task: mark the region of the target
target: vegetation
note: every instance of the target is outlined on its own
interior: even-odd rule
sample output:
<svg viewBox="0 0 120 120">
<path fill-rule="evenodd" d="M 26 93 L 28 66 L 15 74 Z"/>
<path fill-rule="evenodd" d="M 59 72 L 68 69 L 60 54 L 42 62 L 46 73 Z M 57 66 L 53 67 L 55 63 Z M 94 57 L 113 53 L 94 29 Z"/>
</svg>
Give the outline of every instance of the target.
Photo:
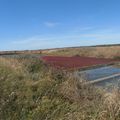
<svg viewBox="0 0 120 120">
<path fill-rule="evenodd" d="M 117 59 L 115 58 L 119 59 L 118 58 L 120 59 L 120 46 L 104 46 L 102 47 L 91 47 L 77 48 L 66 48 L 54 51 L 49 53 L 48 51 L 49 56 L 50 55 L 56 55 L 71 56 L 85 56 L 89 57 L 88 56 L 92 57 L 105 58 L 113 58 Z"/>
<path fill-rule="evenodd" d="M 84 83 L 82 79 L 78 81 L 78 80 L 74 78 L 72 74 L 65 71 L 55 70 L 50 68 L 41 61 L 35 58 L 8 58 L 2 58 L 1 56 L 0 61 L 0 120 L 120 120 L 120 94 L 119 90 L 114 90 L 113 93 L 108 93 L 91 85 L 82 84 Z"/>
</svg>

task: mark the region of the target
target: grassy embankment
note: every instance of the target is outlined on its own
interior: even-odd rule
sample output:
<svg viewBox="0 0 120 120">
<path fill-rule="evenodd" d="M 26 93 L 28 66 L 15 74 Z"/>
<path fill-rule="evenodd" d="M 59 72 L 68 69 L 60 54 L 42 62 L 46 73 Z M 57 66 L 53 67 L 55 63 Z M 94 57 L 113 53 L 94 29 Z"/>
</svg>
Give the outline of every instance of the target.
<svg viewBox="0 0 120 120">
<path fill-rule="evenodd" d="M 74 56 L 78 55 L 81 56 L 85 56 L 89 57 L 88 56 L 92 57 L 105 58 L 109 58 L 120 59 L 120 46 L 110 46 L 106 47 L 92 47 L 78 48 L 66 48 L 54 51 L 49 52 L 48 50 L 48 54 L 46 51 L 46 54 L 51 55 L 55 55 L 70 56 Z"/>
<path fill-rule="evenodd" d="M 83 85 L 82 78 L 80 82 L 67 73 L 62 71 L 53 70 L 47 66 L 39 60 L 35 59 L 26 59 L 28 58 L 16 59 L 0 58 L 0 120 L 120 120 L 120 95 L 118 90 L 113 92 L 113 94 L 107 94 L 103 91 L 90 85 Z"/>
</svg>

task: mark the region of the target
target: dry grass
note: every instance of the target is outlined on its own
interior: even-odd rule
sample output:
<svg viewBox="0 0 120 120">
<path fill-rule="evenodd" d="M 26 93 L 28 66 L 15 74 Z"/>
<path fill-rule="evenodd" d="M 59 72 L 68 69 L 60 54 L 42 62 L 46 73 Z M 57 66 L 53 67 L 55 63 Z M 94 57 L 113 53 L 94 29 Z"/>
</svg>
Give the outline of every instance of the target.
<svg viewBox="0 0 120 120">
<path fill-rule="evenodd" d="M 72 79 L 74 78 L 70 77 L 66 80 L 68 81 L 63 82 L 60 88 L 61 93 L 64 97 L 65 98 L 76 104 L 78 106 L 77 110 L 73 112 L 68 114 L 65 120 L 120 120 L 120 93 L 119 89 L 116 88 L 111 91 L 110 93 L 106 91 L 96 88 L 95 86 L 89 85 L 84 84 L 84 81 L 79 81 L 76 79 Z"/>
<path fill-rule="evenodd" d="M 108 47 L 93 47 L 79 48 L 67 48 L 51 52 L 52 53 L 47 53 L 45 54 L 54 55 L 58 55 L 69 56 L 73 56 L 77 55 L 84 56 L 96 57 L 101 58 L 119 58 L 120 56 L 120 46 L 110 46 Z"/>
<path fill-rule="evenodd" d="M 0 65 L 2 66 L 6 66 L 15 70 L 22 70 L 23 66 L 22 63 L 20 63 L 17 59 L 9 58 L 5 59 L 7 58 L 0 57 Z"/>
<path fill-rule="evenodd" d="M 52 70 L 46 66 L 41 62 L 33 60 L 25 60 L 11 59 L 1 58 L 0 60 L 2 64 L 0 66 L 0 94 L 1 92 L 0 99 L 0 120 L 120 120 L 120 93 L 119 89 L 114 89 L 113 92 L 109 93 L 100 89 L 96 88 L 95 86 L 89 85 L 84 84 L 83 79 L 79 80 L 74 78 L 73 75 L 63 71 Z M 15 68 L 21 66 L 22 70 L 27 72 L 24 73 L 22 72 L 16 72 L 20 70 Z"/>
</svg>

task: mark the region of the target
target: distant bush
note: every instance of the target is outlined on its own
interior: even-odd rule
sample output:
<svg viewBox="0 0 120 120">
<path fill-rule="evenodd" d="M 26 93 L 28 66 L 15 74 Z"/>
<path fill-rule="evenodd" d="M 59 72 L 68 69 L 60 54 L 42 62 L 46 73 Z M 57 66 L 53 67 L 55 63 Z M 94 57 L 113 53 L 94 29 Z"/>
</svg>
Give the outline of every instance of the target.
<svg viewBox="0 0 120 120">
<path fill-rule="evenodd" d="M 120 56 L 115 56 L 114 59 L 119 60 L 120 60 Z"/>
</svg>

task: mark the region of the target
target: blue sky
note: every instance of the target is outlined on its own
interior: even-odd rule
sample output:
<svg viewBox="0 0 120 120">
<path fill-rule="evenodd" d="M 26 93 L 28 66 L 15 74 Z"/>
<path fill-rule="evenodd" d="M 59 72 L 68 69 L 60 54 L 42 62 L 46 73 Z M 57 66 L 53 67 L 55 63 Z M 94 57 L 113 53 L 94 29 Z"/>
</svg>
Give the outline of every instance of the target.
<svg viewBox="0 0 120 120">
<path fill-rule="evenodd" d="M 37 49 L 54 48 L 58 47 L 81 46 L 93 45 L 104 44 L 115 44 L 120 43 L 120 0 L 0 0 L 0 50 L 16 50 Z"/>
</svg>

